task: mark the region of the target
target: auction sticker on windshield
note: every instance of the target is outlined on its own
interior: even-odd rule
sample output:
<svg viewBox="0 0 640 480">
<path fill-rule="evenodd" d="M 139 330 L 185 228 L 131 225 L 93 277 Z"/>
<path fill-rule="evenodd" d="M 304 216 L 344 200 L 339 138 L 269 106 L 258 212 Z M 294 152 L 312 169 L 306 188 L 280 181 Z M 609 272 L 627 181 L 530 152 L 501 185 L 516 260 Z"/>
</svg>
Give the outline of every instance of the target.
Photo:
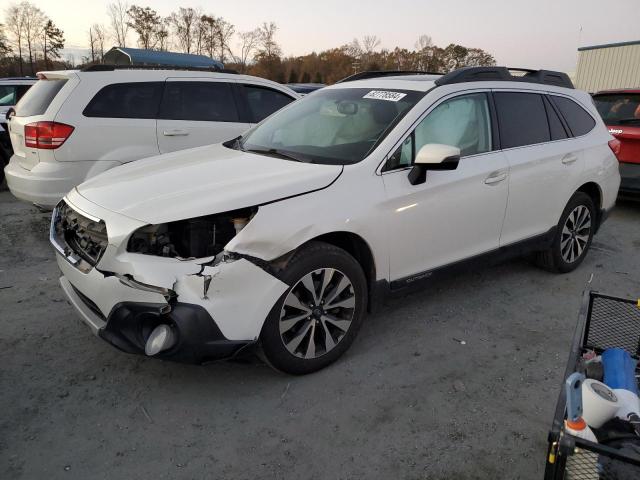
<svg viewBox="0 0 640 480">
<path fill-rule="evenodd" d="M 400 100 L 407 95 L 404 93 L 388 91 L 371 91 L 362 97 L 368 99 L 375 99 L 396 102 Z"/>
</svg>

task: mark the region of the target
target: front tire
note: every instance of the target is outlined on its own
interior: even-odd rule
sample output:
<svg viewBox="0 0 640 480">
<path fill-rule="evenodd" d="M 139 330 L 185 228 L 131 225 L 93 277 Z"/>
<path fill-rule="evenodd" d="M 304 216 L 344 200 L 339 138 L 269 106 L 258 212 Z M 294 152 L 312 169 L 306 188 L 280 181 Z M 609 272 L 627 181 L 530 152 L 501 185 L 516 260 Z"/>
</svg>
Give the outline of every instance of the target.
<svg viewBox="0 0 640 480">
<path fill-rule="evenodd" d="M 597 220 L 595 207 L 592 198 L 583 192 L 576 192 L 570 199 L 561 216 L 552 245 L 547 251 L 537 253 L 536 263 L 541 267 L 553 272 L 566 273 L 573 271 L 582 263 L 592 242 Z"/>
<path fill-rule="evenodd" d="M 352 344 L 363 321 L 367 303 L 367 289 L 366 278 L 360 265 L 349 253 L 335 246 L 320 242 L 311 242 L 296 253 L 282 272 L 279 278 L 290 286 L 273 307 L 263 326 L 260 338 L 264 356 L 268 363 L 278 370 L 292 374 L 307 374 L 323 368 L 338 359 Z"/>
</svg>

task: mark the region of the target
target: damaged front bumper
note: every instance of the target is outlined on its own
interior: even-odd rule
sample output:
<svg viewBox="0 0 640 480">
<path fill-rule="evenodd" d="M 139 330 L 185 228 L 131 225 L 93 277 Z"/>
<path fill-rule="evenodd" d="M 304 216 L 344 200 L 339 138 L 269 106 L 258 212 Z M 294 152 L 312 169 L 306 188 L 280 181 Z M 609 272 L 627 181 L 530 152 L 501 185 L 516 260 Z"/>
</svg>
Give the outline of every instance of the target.
<svg viewBox="0 0 640 480">
<path fill-rule="evenodd" d="M 273 306 L 287 289 L 287 285 L 247 258 L 221 259 L 216 262 L 170 259 L 119 251 L 114 245 L 108 245 L 101 259 L 95 267 L 83 265 L 64 243 L 64 239 L 56 238 L 52 227 L 52 242 L 56 248 L 57 261 L 62 274 L 60 283 L 68 299 L 92 332 L 121 350 L 129 353 L 144 354 L 146 342 L 156 326 L 169 325 L 176 336 L 172 346 L 153 356 L 182 362 L 199 363 L 233 356 L 244 346 L 257 340 L 265 320 Z M 109 213 L 100 212 L 99 218 L 110 226 Z"/>
</svg>

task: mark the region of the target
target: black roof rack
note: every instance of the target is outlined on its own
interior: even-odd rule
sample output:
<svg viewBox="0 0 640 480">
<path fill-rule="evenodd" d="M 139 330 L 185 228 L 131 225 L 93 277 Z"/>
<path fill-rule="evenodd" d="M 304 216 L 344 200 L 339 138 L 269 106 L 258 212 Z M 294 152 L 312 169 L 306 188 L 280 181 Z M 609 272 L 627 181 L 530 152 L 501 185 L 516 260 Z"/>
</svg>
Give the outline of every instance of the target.
<svg viewBox="0 0 640 480">
<path fill-rule="evenodd" d="M 340 83 L 358 80 L 391 76 L 414 75 L 442 75 L 442 73 L 422 71 L 412 70 L 392 70 L 390 71 L 365 71 L 356 73 L 338 81 L 335 83 Z"/>
<path fill-rule="evenodd" d="M 536 70 L 520 68 L 511 68 L 499 66 L 491 67 L 464 67 L 450 72 L 435 80 L 435 84 L 439 86 L 464 82 L 485 81 L 508 81 L 536 83 L 556 86 L 573 89 L 574 85 L 569 77 L 566 73 L 547 70 Z M 520 75 L 515 75 L 511 72 L 524 72 Z"/>
<path fill-rule="evenodd" d="M 193 67 L 164 65 L 119 65 L 95 64 L 83 68 L 81 71 L 86 72 L 101 72 L 119 70 L 174 70 L 189 71 L 212 72 L 233 74 L 237 74 L 237 71 L 230 69 L 222 69 L 215 67 Z"/>
</svg>

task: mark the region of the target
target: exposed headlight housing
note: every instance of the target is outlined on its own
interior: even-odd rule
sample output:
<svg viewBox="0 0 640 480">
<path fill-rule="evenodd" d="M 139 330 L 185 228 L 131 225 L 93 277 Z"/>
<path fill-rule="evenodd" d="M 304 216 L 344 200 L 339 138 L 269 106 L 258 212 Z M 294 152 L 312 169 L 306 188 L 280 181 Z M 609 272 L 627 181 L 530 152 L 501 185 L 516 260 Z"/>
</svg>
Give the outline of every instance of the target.
<svg viewBox="0 0 640 480">
<path fill-rule="evenodd" d="M 236 234 L 240 232 L 257 212 L 257 207 L 251 207 L 222 213 L 156 225 L 148 225 L 137 230 L 132 234 L 128 242 L 127 251 L 136 253 L 184 259 L 191 258 L 202 258 L 214 256 L 223 251 L 224 247 Z"/>
</svg>

